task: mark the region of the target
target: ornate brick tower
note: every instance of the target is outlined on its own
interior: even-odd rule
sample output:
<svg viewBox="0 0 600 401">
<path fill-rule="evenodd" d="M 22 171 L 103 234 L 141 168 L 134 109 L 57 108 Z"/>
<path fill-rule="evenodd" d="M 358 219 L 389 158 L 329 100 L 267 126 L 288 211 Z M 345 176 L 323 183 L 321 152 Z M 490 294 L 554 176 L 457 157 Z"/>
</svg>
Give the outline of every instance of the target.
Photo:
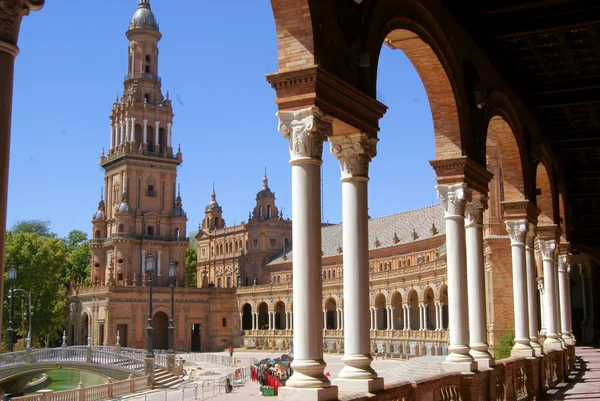
<svg viewBox="0 0 600 401">
<path fill-rule="evenodd" d="M 150 253 L 155 259 L 155 286 L 168 285 L 168 264 L 175 261 L 179 286 L 183 285 L 185 278 L 185 250 L 188 244 L 186 237 L 186 215 L 182 207 L 181 197 L 176 189 L 177 168 L 182 162 L 181 152 L 173 153 L 172 134 L 173 111 L 170 99 L 163 97 L 158 69 L 158 43 L 162 36 L 148 0 L 141 0 L 125 34 L 129 40 L 128 53 L 128 69 L 124 79 L 123 96 L 112 105 L 110 147 L 107 155 L 102 155 L 100 164 L 105 170 L 105 194 L 93 219 L 94 239 L 92 249 L 93 257 L 92 278 L 94 283 L 122 286 L 143 284 L 141 277 L 145 275 L 144 261 Z"/>
</svg>

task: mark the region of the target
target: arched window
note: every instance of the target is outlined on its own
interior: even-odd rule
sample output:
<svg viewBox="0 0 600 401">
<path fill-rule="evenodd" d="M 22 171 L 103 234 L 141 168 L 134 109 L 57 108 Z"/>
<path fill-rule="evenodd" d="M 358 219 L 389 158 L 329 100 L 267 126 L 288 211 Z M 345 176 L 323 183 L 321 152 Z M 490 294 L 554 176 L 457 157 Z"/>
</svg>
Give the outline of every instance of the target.
<svg viewBox="0 0 600 401">
<path fill-rule="evenodd" d="M 146 55 L 145 58 L 145 70 L 143 71 L 147 74 L 150 74 L 151 72 L 151 57 L 150 55 Z"/>
<path fill-rule="evenodd" d="M 175 238 L 179 239 L 179 237 L 180 233 L 179 228 L 175 228 L 175 233 L 174 231 Z"/>
<path fill-rule="evenodd" d="M 218 219 L 219 221 L 218 217 L 215 217 L 214 220 L 214 227 L 215 229 L 218 228 Z"/>
<path fill-rule="evenodd" d="M 118 232 L 120 233 L 124 232 L 124 224 L 122 223 L 121 222 L 118 226 Z"/>
<path fill-rule="evenodd" d="M 94 234 L 94 238 L 97 239 L 101 237 L 101 232 L 100 230 L 96 230 Z"/>
<path fill-rule="evenodd" d="M 262 217 L 263 215 L 263 209 L 261 204 L 259 207 L 259 216 Z"/>
<path fill-rule="evenodd" d="M 272 210 L 271 205 L 268 205 L 267 208 L 267 214 L 270 219 L 272 216 Z"/>
</svg>

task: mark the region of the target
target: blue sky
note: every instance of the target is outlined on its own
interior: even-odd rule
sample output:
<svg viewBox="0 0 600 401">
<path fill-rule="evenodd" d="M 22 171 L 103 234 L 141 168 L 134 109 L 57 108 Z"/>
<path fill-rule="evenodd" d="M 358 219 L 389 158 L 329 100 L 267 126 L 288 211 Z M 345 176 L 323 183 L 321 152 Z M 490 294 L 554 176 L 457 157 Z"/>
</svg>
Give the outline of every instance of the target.
<svg viewBox="0 0 600 401">
<path fill-rule="evenodd" d="M 274 22 L 269 2 L 239 1 L 232 3 L 203 1 L 151 0 L 152 8 L 159 22 L 163 38 L 160 43 L 159 71 L 163 84 L 163 93 L 169 90 L 174 108 L 173 144 L 181 144 L 184 161 L 178 173 L 184 207 L 188 216 L 188 232 L 196 229 L 209 200 L 213 181 L 228 226 L 246 219 L 253 207 L 266 165 L 271 189 L 276 193 L 277 205 L 291 218 L 291 175 L 286 141 L 277 132 L 275 95 L 263 75 L 277 71 L 277 46 Z M 43 9 L 23 19 L 19 41 L 21 52 L 16 61 L 12 129 L 8 210 L 8 227 L 22 219 L 50 219 L 52 229 L 62 237 L 75 228 L 91 233 L 91 217 L 97 207 L 104 173 L 98 163 L 102 148 L 109 146 L 109 116 L 115 96 L 123 91 L 123 77 L 127 72 L 127 41 L 125 31 L 137 5 L 137 0 L 104 0 L 100 3 L 77 0 L 47 1 Z M 435 157 L 432 120 L 426 93 L 416 72 L 402 52 L 383 48 L 378 74 L 378 95 L 390 109 L 382 121 L 378 154 L 371 164 L 369 202 L 370 216 L 377 217 L 431 205 L 436 201 L 434 173 L 428 162 Z M 330 154 L 326 145 L 323 158 L 324 221 L 341 222 L 341 195 L 339 164 Z"/>
</svg>

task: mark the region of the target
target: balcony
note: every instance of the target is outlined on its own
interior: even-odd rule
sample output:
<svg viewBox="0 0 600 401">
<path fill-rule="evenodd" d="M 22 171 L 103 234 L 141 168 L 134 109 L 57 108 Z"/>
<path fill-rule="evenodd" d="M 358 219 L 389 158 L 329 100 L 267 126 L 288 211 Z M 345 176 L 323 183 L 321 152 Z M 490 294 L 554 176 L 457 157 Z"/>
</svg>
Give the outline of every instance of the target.
<svg viewBox="0 0 600 401">
<path fill-rule="evenodd" d="M 154 74 L 147 73 L 143 73 L 135 72 L 137 73 L 132 73 L 125 75 L 124 79 L 125 81 L 133 79 L 140 79 L 151 80 L 155 81 L 159 83 L 161 82 L 161 78 L 158 76 Z"/>
<path fill-rule="evenodd" d="M 189 237 L 158 236 L 146 235 L 140 235 L 125 233 L 113 233 L 110 238 L 99 238 L 91 239 L 90 242 L 91 245 L 100 245 L 111 241 L 114 239 L 130 239 L 148 241 L 178 242 L 189 242 Z"/>
</svg>

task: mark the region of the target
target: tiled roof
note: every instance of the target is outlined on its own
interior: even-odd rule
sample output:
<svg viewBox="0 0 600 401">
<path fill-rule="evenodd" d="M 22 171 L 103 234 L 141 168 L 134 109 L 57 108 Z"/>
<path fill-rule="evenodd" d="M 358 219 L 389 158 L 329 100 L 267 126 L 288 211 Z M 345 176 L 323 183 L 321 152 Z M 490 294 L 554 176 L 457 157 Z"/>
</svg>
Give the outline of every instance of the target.
<svg viewBox="0 0 600 401">
<path fill-rule="evenodd" d="M 384 248 L 421 240 L 445 234 L 444 210 L 443 205 L 439 204 L 423 208 L 396 214 L 370 219 L 368 223 L 369 233 L 369 250 Z M 322 227 L 322 242 L 323 258 L 338 255 L 338 247 L 342 247 L 343 241 L 343 224 L 339 224 Z M 272 265 L 291 262 L 293 253 L 291 245 L 285 252 L 281 252 L 267 265 Z M 431 235 L 432 224 L 436 224 L 437 234 Z M 417 240 L 413 239 L 413 229 L 418 235 Z M 397 243 L 393 243 L 395 234 L 398 239 Z M 284 254 L 288 258 L 284 261 Z M 376 242 L 380 243 L 376 247 Z"/>
</svg>

